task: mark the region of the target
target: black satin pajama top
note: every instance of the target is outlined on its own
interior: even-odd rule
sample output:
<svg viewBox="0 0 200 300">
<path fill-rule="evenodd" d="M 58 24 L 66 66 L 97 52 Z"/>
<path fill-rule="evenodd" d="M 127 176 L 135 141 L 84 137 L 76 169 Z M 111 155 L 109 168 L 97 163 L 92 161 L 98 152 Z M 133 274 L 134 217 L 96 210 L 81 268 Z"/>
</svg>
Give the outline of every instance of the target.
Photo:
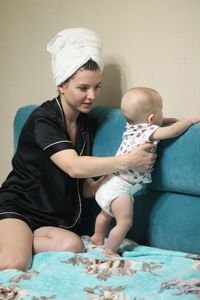
<svg viewBox="0 0 200 300">
<path fill-rule="evenodd" d="M 50 160 L 50 156 L 62 150 L 74 148 L 79 155 L 90 155 L 95 131 L 95 121 L 87 114 L 80 113 L 77 122 L 78 127 L 75 146 L 73 146 L 66 128 L 63 111 L 59 97 L 45 102 L 34 110 L 26 122 L 21 132 L 17 150 L 12 161 L 13 168 L 0 189 L 0 219 L 5 218 L 18 218 L 24 220 L 30 227 L 33 230 L 42 226 L 56 226 L 70 229 L 74 227 L 80 219 L 81 213 L 81 186 L 82 180 L 72 178 L 61 170 Z"/>
</svg>

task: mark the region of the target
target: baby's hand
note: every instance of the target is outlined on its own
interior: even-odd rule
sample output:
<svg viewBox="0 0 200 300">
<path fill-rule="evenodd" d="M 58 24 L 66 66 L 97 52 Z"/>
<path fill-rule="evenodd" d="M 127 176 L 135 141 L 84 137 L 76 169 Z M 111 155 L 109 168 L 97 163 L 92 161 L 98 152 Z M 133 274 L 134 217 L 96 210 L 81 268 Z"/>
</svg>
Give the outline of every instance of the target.
<svg viewBox="0 0 200 300">
<path fill-rule="evenodd" d="M 196 124 L 196 123 L 200 122 L 200 118 L 192 118 L 191 120 L 192 124 Z"/>
</svg>

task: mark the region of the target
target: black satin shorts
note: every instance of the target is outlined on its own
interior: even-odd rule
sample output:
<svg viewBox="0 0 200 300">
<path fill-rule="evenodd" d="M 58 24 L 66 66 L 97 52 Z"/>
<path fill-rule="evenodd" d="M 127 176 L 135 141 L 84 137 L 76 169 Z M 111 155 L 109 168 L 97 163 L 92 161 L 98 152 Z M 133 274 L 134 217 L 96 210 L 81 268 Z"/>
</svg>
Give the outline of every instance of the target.
<svg viewBox="0 0 200 300">
<path fill-rule="evenodd" d="M 28 216 L 24 214 L 18 212 L 10 211 L 9 211 L 0 212 L 0 220 L 5 219 L 11 218 L 18 219 L 19 219 L 25 222 L 30 228 L 33 231 L 41 227 L 46 226 L 53 226 L 58 227 L 58 225 L 54 224 L 55 223 L 45 221 L 45 222 L 40 220 L 38 217 L 34 216 Z"/>
<path fill-rule="evenodd" d="M 66 227 L 55 222 L 47 218 L 45 220 L 40 218 L 36 215 L 29 215 L 24 213 L 13 211 L 14 210 L 8 211 L 2 211 L 2 208 L 0 211 L 0 220 L 11 218 L 18 219 L 24 221 L 30 228 L 33 231 L 41 227 L 47 226 L 51 226 L 56 227 L 63 228 L 78 234 L 79 228 L 78 230 L 79 225 L 79 221 L 75 226 L 71 227 L 72 226 Z"/>
</svg>

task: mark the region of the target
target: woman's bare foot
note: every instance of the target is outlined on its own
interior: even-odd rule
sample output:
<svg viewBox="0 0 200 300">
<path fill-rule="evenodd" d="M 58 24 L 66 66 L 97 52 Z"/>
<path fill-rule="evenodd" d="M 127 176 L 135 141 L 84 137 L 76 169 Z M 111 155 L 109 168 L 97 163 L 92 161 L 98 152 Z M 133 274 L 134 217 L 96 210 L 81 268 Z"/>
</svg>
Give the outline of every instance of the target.
<svg viewBox="0 0 200 300">
<path fill-rule="evenodd" d="M 92 243 L 98 246 L 102 246 L 104 243 L 104 237 L 100 236 L 98 236 L 94 234 L 90 239 Z"/>
<path fill-rule="evenodd" d="M 121 256 L 117 253 L 115 252 L 114 252 L 108 248 L 105 248 L 103 252 L 107 257 L 112 258 L 117 258 Z"/>
</svg>

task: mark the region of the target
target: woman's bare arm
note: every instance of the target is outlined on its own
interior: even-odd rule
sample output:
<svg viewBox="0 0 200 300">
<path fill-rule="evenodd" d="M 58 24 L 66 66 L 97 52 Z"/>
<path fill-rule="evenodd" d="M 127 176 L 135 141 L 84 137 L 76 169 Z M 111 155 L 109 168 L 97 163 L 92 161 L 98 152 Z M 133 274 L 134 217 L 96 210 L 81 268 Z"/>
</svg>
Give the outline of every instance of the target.
<svg viewBox="0 0 200 300">
<path fill-rule="evenodd" d="M 154 164 L 156 158 L 156 154 L 148 152 L 153 145 L 146 143 L 148 144 L 141 145 L 129 153 L 121 156 L 105 157 L 82 156 L 78 156 L 75 150 L 71 149 L 58 152 L 54 154 L 50 157 L 53 162 L 62 170 L 69 175 L 74 178 L 87 178 L 99 176 L 122 170 L 130 169 L 134 169 L 138 171 L 144 172 L 148 171 L 150 166 Z"/>
</svg>

